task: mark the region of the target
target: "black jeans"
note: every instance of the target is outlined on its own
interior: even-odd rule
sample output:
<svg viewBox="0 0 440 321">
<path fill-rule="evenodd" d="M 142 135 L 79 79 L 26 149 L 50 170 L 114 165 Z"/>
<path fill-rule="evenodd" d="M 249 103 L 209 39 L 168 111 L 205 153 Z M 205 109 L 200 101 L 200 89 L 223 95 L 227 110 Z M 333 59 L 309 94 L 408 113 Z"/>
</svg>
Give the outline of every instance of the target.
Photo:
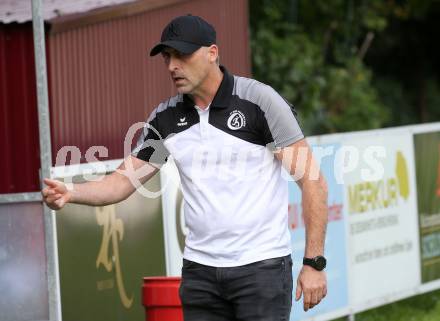
<svg viewBox="0 0 440 321">
<path fill-rule="evenodd" d="M 287 256 L 265 260 L 238 267 L 211 267 L 183 259 L 182 281 L 179 291 L 183 307 L 184 321 L 288 321 L 291 309 L 293 284 L 292 277 L 292 261 L 290 255 Z"/>
</svg>

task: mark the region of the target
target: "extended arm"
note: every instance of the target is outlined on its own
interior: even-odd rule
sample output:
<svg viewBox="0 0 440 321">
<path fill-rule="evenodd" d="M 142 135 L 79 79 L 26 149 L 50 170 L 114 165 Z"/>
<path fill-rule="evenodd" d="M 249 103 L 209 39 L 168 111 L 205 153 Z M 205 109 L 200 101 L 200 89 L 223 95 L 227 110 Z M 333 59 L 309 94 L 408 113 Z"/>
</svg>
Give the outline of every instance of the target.
<svg viewBox="0 0 440 321">
<path fill-rule="evenodd" d="M 67 185 L 60 181 L 49 179 L 44 179 L 44 184 L 49 185 L 42 190 L 43 200 L 51 209 L 58 210 L 62 208 L 66 203 L 71 203 L 84 204 L 94 206 L 101 206 L 116 203 L 125 199 L 133 193 L 139 186 L 147 181 L 157 173 L 158 169 L 147 162 L 130 155 L 121 164 L 116 171 L 109 175 L 106 175 L 101 181 L 92 181 L 78 184 L 74 184 L 69 189 Z"/>
<path fill-rule="evenodd" d="M 327 186 L 325 180 L 312 156 L 312 152 L 305 139 L 303 139 L 287 147 L 283 148 L 276 154 L 278 159 L 282 161 L 283 165 L 296 180 L 302 192 L 302 204 L 306 233 L 305 257 L 312 258 L 319 255 L 323 255 L 327 222 Z M 303 266 L 298 278 L 296 294 L 297 301 L 303 293 L 304 299 L 304 310 L 306 311 L 319 303 L 325 296 L 327 292 L 327 285 L 326 276 L 324 271 L 318 271 L 308 266 Z"/>
</svg>

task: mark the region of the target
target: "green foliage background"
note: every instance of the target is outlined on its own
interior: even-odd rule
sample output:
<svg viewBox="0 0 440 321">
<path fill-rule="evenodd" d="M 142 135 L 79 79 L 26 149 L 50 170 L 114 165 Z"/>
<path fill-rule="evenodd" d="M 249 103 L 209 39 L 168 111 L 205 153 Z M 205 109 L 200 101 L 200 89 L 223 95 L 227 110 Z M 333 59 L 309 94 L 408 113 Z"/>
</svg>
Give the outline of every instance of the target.
<svg viewBox="0 0 440 321">
<path fill-rule="evenodd" d="M 321 1 L 299 0 L 249 0 L 253 75 L 257 79 L 274 87 L 297 108 L 305 134 L 318 134 L 367 129 L 440 120 L 440 66 L 439 62 L 440 50 L 436 34 L 440 27 L 440 2 L 435 0 L 404 1 L 382 0 L 335 0 Z"/>
</svg>

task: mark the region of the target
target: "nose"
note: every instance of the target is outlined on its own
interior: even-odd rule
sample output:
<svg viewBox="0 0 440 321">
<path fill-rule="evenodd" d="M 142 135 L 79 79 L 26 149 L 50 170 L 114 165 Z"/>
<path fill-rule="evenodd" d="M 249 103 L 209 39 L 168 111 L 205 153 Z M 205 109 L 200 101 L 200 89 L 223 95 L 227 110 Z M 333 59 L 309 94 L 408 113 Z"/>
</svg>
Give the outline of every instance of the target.
<svg viewBox="0 0 440 321">
<path fill-rule="evenodd" d="M 172 55 L 171 54 L 168 60 L 168 68 L 170 72 L 172 72 L 178 69 L 178 62 L 176 58 Z"/>
</svg>

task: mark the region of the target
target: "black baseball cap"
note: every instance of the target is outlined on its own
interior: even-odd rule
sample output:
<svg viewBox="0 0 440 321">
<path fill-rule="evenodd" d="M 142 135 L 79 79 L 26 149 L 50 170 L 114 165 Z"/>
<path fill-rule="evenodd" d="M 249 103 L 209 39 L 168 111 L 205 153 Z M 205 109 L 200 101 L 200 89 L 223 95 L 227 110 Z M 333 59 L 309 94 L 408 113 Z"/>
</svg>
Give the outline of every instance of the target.
<svg viewBox="0 0 440 321">
<path fill-rule="evenodd" d="M 154 56 L 161 52 L 166 47 L 171 47 L 184 54 L 190 54 L 194 52 L 202 46 L 209 46 L 216 43 L 216 32 L 214 27 L 200 17 L 191 15 L 175 17 L 164 29 L 161 38 L 161 42 L 154 46 L 150 52 L 150 56 Z"/>
</svg>

